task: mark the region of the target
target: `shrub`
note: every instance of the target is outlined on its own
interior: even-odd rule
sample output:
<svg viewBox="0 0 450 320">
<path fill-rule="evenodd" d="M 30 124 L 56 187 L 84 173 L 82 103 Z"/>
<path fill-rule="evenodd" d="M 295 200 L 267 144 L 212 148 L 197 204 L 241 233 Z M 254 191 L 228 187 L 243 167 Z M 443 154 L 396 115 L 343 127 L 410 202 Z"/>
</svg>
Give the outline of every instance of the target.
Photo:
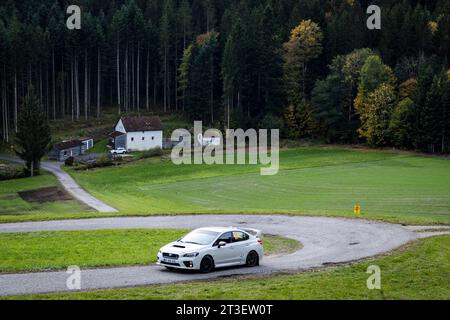
<svg viewBox="0 0 450 320">
<path fill-rule="evenodd" d="M 151 149 L 143 152 L 140 158 L 143 159 L 157 157 L 159 157 L 163 155 L 163 152 L 161 148 L 157 147 L 158 148 Z"/>
<path fill-rule="evenodd" d="M 104 155 L 98 159 L 94 162 L 89 163 L 82 165 L 76 166 L 75 169 L 77 171 L 86 170 L 90 169 L 106 167 L 113 166 L 114 164 L 113 160 L 109 157 L 106 155 Z"/>
<path fill-rule="evenodd" d="M 4 164 L 0 164 L 0 181 L 10 180 L 15 179 L 23 178 L 27 176 L 24 170 L 19 170 L 16 166 L 12 166 Z"/>
<path fill-rule="evenodd" d="M 114 165 L 114 164 L 111 158 L 105 155 L 104 155 L 98 159 L 93 165 L 95 166 L 93 167 L 106 167 Z"/>
<path fill-rule="evenodd" d="M 261 120 L 259 127 L 263 129 L 278 129 L 283 130 L 284 128 L 284 123 L 283 118 L 280 117 L 269 113 Z"/>
<path fill-rule="evenodd" d="M 70 156 L 72 157 L 67 158 L 65 161 L 65 166 L 73 167 L 72 166 L 74 165 L 74 161 L 75 161 L 74 157 Z"/>
</svg>

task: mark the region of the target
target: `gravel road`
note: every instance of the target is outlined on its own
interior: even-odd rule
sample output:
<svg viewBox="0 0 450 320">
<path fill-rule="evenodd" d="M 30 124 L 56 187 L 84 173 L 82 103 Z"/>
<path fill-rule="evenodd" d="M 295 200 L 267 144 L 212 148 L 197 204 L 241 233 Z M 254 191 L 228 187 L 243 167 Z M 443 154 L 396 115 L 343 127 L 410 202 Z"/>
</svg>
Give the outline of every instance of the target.
<svg viewBox="0 0 450 320">
<path fill-rule="evenodd" d="M 170 272 L 156 265 L 133 267 L 81 270 L 81 289 L 86 290 L 169 283 L 250 274 L 255 275 L 286 271 L 298 271 L 358 260 L 388 252 L 423 236 L 414 230 L 397 225 L 354 219 L 266 215 L 261 216 L 249 215 L 205 215 L 203 216 L 181 216 L 113 218 L 0 224 L 0 232 L 22 232 L 68 230 L 130 229 L 147 228 L 167 228 L 190 229 L 208 226 L 240 226 L 261 229 L 266 234 L 278 235 L 298 240 L 303 243 L 303 248 L 291 254 L 266 257 L 258 268 L 237 268 L 221 270 L 208 274 L 177 272 Z M 0 274 L 0 295 L 8 295 L 67 291 L 66 281 L 69 276 L 65 271 L 17 274 Z"/>
</svg>

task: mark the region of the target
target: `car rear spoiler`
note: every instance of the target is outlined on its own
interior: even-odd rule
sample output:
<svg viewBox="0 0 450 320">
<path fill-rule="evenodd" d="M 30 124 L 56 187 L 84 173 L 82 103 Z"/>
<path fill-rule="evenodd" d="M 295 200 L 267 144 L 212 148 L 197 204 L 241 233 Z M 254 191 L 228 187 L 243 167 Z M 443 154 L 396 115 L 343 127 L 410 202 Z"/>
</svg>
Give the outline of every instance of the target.
<svg viewBox="0 0 450 320">
<path fill-rule="evenodd" d="M 258 238 L 261 238 L 262 236 L 262 231 L 260 230 L 249 228 L 242 228 L 242 230 L 247 232 Z"/>
</svg>

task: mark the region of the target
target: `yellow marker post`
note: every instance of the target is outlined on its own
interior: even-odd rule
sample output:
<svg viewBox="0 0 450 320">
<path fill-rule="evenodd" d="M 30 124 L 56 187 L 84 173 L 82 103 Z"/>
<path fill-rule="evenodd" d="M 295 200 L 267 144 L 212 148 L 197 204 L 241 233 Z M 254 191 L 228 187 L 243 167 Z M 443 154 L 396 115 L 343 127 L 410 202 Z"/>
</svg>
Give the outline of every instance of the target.
<svg viewBox="0 0 450 320">
<path fill-rule="evenodd" d="M 361 206 L 358 204 L 357 203 L 354 207 L 354 213 L 357 215 L 361 215 Z"/>
</svg>

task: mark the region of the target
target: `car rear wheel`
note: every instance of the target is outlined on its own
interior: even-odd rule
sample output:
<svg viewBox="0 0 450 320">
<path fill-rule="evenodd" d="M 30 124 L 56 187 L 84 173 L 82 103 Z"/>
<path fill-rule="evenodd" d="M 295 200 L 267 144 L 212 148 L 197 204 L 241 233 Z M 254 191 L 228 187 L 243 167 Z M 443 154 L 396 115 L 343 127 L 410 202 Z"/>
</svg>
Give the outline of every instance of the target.
<svg viewBox="0 0 450 320">
<path fill-rule="evenodd" d="M 205 256 L 202 260 L 200 264 L 200 271 L 203 273 L 208 273 L 213 271 L 214 267 L 214 263 L 213 259 L 209 256 Z"/>
<path fill-rule="evenodd" d="M 254 267 L 259 265 L 259 258 L 258 254 L 254 251 L 251 251 L 247 256 L 246 261 L 246 266 L 249 267 Z"/>
</svg>

